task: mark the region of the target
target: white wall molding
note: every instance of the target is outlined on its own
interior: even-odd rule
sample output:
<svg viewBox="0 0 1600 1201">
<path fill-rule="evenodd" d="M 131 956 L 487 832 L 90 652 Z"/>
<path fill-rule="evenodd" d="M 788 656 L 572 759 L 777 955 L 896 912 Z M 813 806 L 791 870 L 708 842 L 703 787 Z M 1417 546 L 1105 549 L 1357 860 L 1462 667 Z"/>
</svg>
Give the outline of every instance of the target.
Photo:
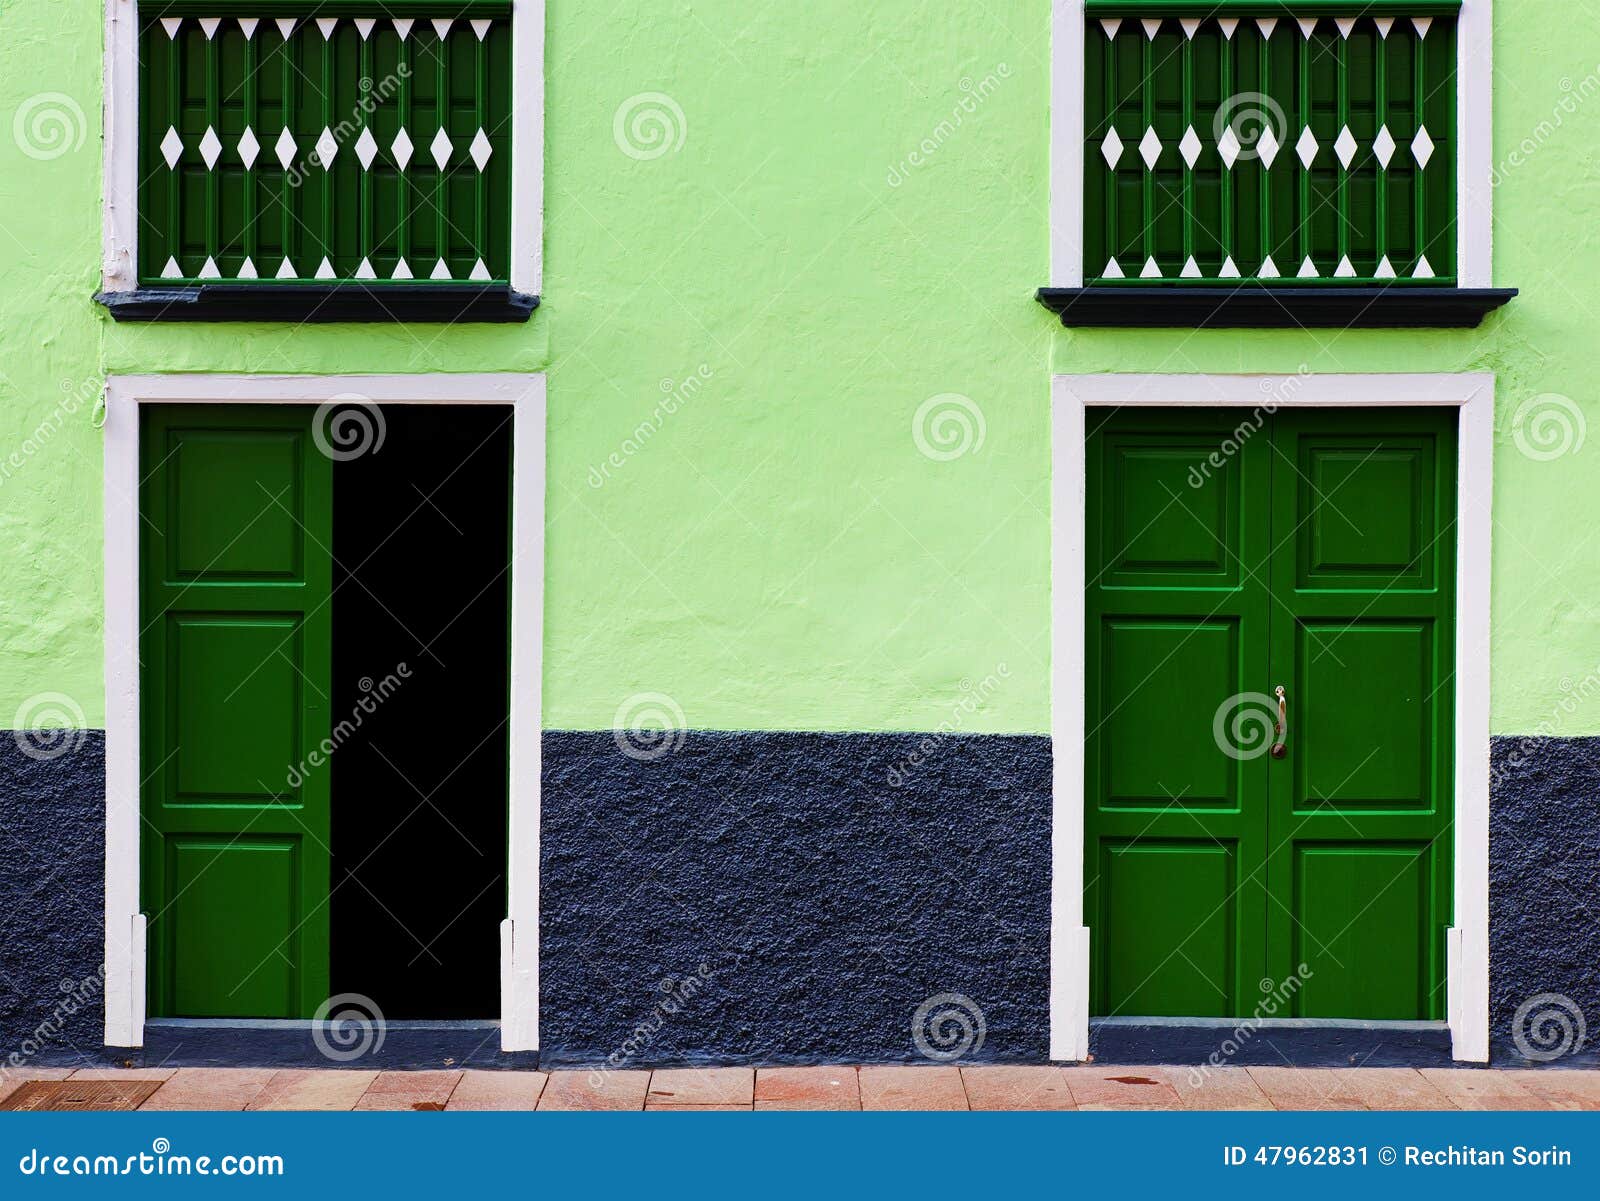
<svg viewBox="0 0 1600 1201">
<path fill-rule="evenodd" d="M 1492 286 L 1492 187 L 1493 163 L 1492 92 L 1492 0 L 1463 0 L 1457 27 L 1457 200 L 1457 276 L 1460 287 L 1483 288 Z"/>
<path fill-rule="evenodd" d="M 1085 680 L 1083 666 L 1086 493 L 1085 411 L 1096 406 L 1258 408 L 1269 401 L 1282 408 L 1436 406 L 1458 407 L 1457 589 L 1454 750 L 1453 926 L 1449 932 L 1447 1013 L 1455 1059 L 1487 1063 L 1489 1051 L 1489 745 L 1490 555 L 1495 377 L 1486 373 L 1455 374 L 1241 375 L 1056 375 L 1052 387 L 1052 736 L 1054 748 L 1051 1012 L 1051 1059 L 1082 1059 L 1088 1051 L 1089 941 L 1083 918 Z"/>
<path fill-rule="evenodd" d="M 513 0 L 513 70 L 512 121 L 513 171 L 511 201 L 511 286 L 515 290 L 538 296 L 542 287 L 542 225 L 544 201 L 545 45 L 545 0 Z"/>
<path fill-rule="evenodd" d="M 315 405 L 359 396 L 376 404 L 500 404 L 513 406 L 512 518 L 508 876 L 508 910 L 501 941 L 502 1050 L 537 1051 L 539 890 L 546 413 L 546 377 L 542 374 L 468 374 L 307 376 L 269 375 L 113 375 L 108 379 L 104 447 L 106 756 L 107 794 L 105 873 L 106 1044 L 117 1047 L 142 1047 L 146 990 L 145 916 L 140 907 L 140 706 L 138 661 L 141 620 L 139 581 L 140 405 L 167 403 Z"/>
<path fill-rule="evenodd" d="M 1050 158 L 1050 285 L 1057 287 L 1081 287 L 1083 283 L 1083 195 L 1085 0 L 1052 0 Z"/>
<path fill-rule="evenodd" d="M 105 30 L 103 64 L 103 221 L 102 290 L 109 292 L 133 290 L 137 285 L 138 101 L 138 17 L 136 0 L 105 0 Z"/>
</svg>

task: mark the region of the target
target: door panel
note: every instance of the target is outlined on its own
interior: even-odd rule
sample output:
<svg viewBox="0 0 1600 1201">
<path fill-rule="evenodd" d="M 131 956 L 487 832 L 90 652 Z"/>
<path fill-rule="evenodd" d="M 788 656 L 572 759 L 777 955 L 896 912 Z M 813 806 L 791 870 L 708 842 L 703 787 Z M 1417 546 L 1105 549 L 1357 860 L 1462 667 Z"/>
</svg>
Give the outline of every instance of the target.
<svg viewBox="0 0 1600 1201">
<path fill-rule="evenodd" d="M 1227 1016 L 1236 1010 L 1239 998 L 1234 959 L 1239 940 L 1237 843 L 1209 839 L 1158 841 L 1142 838 L 1103 845 L 1099 872 L 1106 916 L 1104 940 L 1118 952 L 1105 958 L 1107 995 L 1118 998 L 1128 1014 L 1160 1013 L 1170 1009 L 1196 1016 Z M 1181 909 L 1169 903 L 1178 894 L 1188 901 Z"/>
<path fill-rule="evenodd" d="M 1274 537 L 1295 549 L 1272 558 L 1272 682 L 1288 689 L 1289 729 L 1283 761 L 1262 760 L 1269 781 L 1268 976 L 1309 978 L 1293 1000 L 1294 1017 L 1437 1019 L 1444 1017 L 1445 931 L 1450 922 L 1455 567 L 1456 412 L 1452 409 L 1280 411 L 1272 420 Z"/>
<path fill-rule="evenodd" d="M 1191 722 L 1175 726 L 1171 723 L 1172 699 L 1192 692 L 1225 697 L 1239 691 L 1239 620 L 1228 617 L 1184 620 L 1106 619 L 1101 636 L 1105 713 L 1099 741 L 1103 760 L 1104 804 L 1109 808 L 1163 808 L 1179 798 L 1186 808 L 1238 810 L 1238 774 L 1226 757 L 1216 755 L 1210 723 Z"/>
<path fill-rule="evenodd" d="M 1426 843 L 1383 845 L 1360 842 L 1295 842 L 1291 958 L 1308 967 L 1296 996 L 1296 1015 L 1380 1020 L 1426 1017 L 1430 1009 L 1429 980 L 1431 905 L 1429 898 L 1429 849 Z"/>
<path fill-rule="evenodd" d="M 329 736 L 331 666 L 331 461 L 318 452 L 310 435 L 311 409 L 295 407 L 148 406 L 143 414 L 141 512 L 143 815 L 143 905 L 150 918 L 150 1012 L 153 1016 L 308 1018 L 328 995 L 329 790 L 327 768 L 309 763 L 308 754 Z"/>
<path fill-rule="evenodd" d="M 1293 799 L 1296 812 L 1332 809 L 1428 808 L 1432 803 L 1432 691 L 1435 672 L 1432 623 L 1362 621 L 1348 623 L 1300 623 L 1294 663 L 1295 694 L 1293 698 L 1298 766 Z M 1398 687 L 1371 688 L 1379 680 L 1395 681 Z"/>
<path fill-rule="evenodd" d="M 1264 413 L 1145 409 L 1093 411 L 1087 443 L 1086 801 L 1085 904 L 1091 935 L 1091 1006 L 1101 1015 L 1245 1016 L 1261 998 L 1260 981 L 1300 977 L 1293 1016 L 1427 1019 L 1443 1014 L 1443 932 L 1450 920 L 1450 830 L 1453 698 L 1455 410 L 1330 410 Z M 1284 686 L 1288 718 L 1282 758 L 1272 757 L 1278 684 Z"/>
<path fill-rule="evenodd" d="M 294 1016 L 300 1004 L 296 966 L 301 960 L 299 926 L 304 914 L 296 885 L 299 841 L 242 837 L 229 840 L 179 835 L 167 839 L 171 905 L 163 920 L 170 932 L 170 950 L 176 970 L 172 976 L 171 1012 L 187 1017 Z"/>
<path fill-rule="evenodd" d="M 1089 718 L 1086 734 L 1086 920 L 1093 930 L 1092 1005 L 1096 1014 L 1225 1016 L 1253 997 L 1265 965 L 1262 932 L 1265 920 L 1265 779 L 1219 749 L 1213 729 L 1234 719 L 1229 700 L 1259 684 L 1267 669 L 1267 595 L 1245 584 L 1265 572 L 1267 510 L 1245 502 L 1271 469 L 1266 446 L 1246 442 L 1241 454 L 1211 462 L 1221 442 L 1232 437 L 1237 418 L 1209 411 L 1146 413 L 1092 412 L 1086 477 L 1089 501 L 1086 674 Z"/>
</svg>

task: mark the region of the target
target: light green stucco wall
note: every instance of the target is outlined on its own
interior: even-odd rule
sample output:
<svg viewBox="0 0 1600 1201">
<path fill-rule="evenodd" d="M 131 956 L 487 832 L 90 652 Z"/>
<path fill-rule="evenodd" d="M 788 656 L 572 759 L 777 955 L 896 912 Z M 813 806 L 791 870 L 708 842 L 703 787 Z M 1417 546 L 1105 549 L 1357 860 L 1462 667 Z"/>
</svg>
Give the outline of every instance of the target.
<svg viewBox="0 0 1600 1201">
<path fill-rule="evenodd" d="M 1600 662 L 1600 628 L 1590 607 L 1600 585 L 1600 447 L 1587 445 L 1545 462 L 1521 453 L 1512 426 L 1520 405 L 1552 392 L 1591 416 L 1600 274 L 1600 29 L 1502 0 L 1496 18 L 1496 279 L 1525 293 L 1476 332 L 1064 332 L 1030 295 L 1047 278 L 1048 0 L 942 6 L 900 0 L 765 7 L 729 0 L 596 6 L 549 0 L 545 303 L 527 327 L 115 327 L 90 300 L 99 273 L 100 4 L 13 0 L 0 23 L 0 728 L 38 694 L 64 693 L 91 726 L 102 723 L 100 434 L 91 426 L 91 397 L 106 371 L 328 372 L 550 370 L 545 725 L 607 728 L 636 693 L 670 696 L 688 725 L 705 728 L 924 729 L 955 719 L 967 730 L 1040 732 L 1048 728 L 1049 377 L 1052 371 L 1496 371 L 1500 411 L 1494 494 L 1494 730 L 1600 733 L 1600 705 L 1560 703 Z M 925 456 L 912 432 L 919 407 L 943 393 L 964 396 L 982 414 L 982 444 L 947 462 Z M 633 97 L 667 93 L 671 145 L 659 158 L 620 149 L 615 116 Z M 61 146 L 28 129 L 46 111 L 65 114 Z M 1534 148 L 1520 167 L 1506 161 L 1524 137 Z"/>
</svg>

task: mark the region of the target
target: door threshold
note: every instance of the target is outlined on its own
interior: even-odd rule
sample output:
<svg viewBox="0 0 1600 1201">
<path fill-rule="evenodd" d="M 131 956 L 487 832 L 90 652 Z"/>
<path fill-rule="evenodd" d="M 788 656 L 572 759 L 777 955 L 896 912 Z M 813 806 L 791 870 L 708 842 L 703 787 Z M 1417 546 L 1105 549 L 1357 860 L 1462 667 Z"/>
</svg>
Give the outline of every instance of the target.
<svg viewBox="0 0 1600 1201">
<path fill-rule="evenodd" d="M 1444 1022 L 1404 1020 L 1112 1017 L 1090 1019 L 1089 1045 L 1091 1059 L 1098 1064 L 1156 1064 L 1194 1067 L 1198 1070 L 1227 1066 L 1360 1067 L 1453 1067 L 1450 1031 Z"/>
<path fill-rule="evenodd" d="M 1115 1026 L 1190 1027 L 1229 1029 L 1248 1024 L 1254 1028 L 1279 1030 L 1308 1029 L 1418 1031 L 1448 1031 L 1448 1023 L 1441 1021 L 1341 1019 L 1331 1018 L 1238 1018 L 1118 1016 L 1090 1018 L 1092 1025 Z"/>
<path fill-rule="evenodd" d="M 494 1020 L 422 1020 L 337 1023 L 287 1019 L 197 1019 L 163 1018 L 146 1020 L 144 1046 L 126 1053 L 144 1066 L 191 1067 L 251 1067 L 389 1070 L 437 1070 L 525 1068 L 537 1066 L 538 1052 L 502 1053 L 499 1022 Z"/>
</svg>

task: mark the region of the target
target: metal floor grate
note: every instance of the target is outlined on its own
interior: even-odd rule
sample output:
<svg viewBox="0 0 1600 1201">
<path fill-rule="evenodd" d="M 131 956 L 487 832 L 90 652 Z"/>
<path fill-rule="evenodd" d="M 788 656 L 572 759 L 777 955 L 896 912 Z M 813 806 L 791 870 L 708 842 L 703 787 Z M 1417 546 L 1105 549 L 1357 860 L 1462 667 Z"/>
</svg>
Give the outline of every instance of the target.
<svg viewBox="0 0 1600 1201">
<path fill-rule="evenodd" d="M 162 1083 L 158 1080 L 67 1080 L 63 1081 L 29 1081 L 0 1102 L 0 1111 L 36 1111 L 41 1110 L 64 1111 L 135 1111 Z"/>
</svg>

